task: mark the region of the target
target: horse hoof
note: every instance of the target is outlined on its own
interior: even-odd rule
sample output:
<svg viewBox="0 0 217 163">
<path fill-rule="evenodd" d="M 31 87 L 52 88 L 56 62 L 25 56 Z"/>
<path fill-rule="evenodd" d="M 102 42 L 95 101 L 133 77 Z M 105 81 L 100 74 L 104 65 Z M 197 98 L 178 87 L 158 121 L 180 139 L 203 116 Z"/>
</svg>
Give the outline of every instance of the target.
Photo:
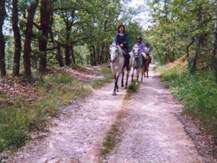
<svg viewBox="0 0 217 163">
<path fill-rule="evenodd" d="M 117 94 L 115 92 L 111 95 L 116 96 Z"/>
<path fill-rule="evenodd" d="M 125 86 L 125 90 L 126 89 L 129 87 Z"/>
</svg>

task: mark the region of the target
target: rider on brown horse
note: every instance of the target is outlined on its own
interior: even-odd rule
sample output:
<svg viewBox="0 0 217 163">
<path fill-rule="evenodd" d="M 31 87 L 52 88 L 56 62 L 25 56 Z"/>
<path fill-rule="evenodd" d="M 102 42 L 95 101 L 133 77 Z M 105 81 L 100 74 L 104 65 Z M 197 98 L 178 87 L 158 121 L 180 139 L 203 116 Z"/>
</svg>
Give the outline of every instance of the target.
<svg viewBox="0 0 217 163">
<path fill-rule="evenodd" d="M 136 44 L 139 48 L 139 52 L 141 56 L 142 54 L 144 65 L 144 72 L 147 73 L 147 78 L 148 76 L 148 71 L 150 62 L 151 64 L 151 59 L 150 55 L 151 47 L 147 42 L 146 45 L 143 41 L 142 37 L 140 35 L 139 37 L 138 35 Z"/>
</svg>

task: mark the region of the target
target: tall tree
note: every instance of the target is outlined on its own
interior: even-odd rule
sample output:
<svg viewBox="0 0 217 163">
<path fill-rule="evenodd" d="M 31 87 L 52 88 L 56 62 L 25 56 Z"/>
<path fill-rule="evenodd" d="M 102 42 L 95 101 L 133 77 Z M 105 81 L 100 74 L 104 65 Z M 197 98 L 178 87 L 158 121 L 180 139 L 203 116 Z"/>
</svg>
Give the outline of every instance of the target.
<svg viewBox="0 0 217 163">
<path fill-rule="evenodd" d="M 5 5 L 5 0 L 0 0 L 0 69 L 1 77 L 4 77 L 6 74 L 5 58 L 5 40 L 3 32 L 3 26 L 6 14 Z"/>
<path fill-rule="evenodd" d="M 53 7 L 52 0 L 41 0 L 40 15 L 40 35 L 39 44 L 40 56 L 39 67 L 39 71 L 42 73 L 46 71 L 47 65 L 47 49 L 48 37 L 49 31 L 51 28 L 51 16 L 53 15 L 52 13 Z"/>
<path fill-rule="evenodd" d="M 14 76 L 18 76 L 19 74 L 20 68 L 20 64 L 21 48 L 21 39 L 20 30 L 18 24 L 18 18 L 19 20 L 18 15 L 19 17 L 18 10 L 18 0 L 12 0 L 12 25 L 14 36 L 14 57 L 13 74 Z"/>
<path fill-rule="evenodd" d="M 33 35 L 33 28 L 34 18 L 37 6 L 38 6 L 38 0 L 33 0 L 28 4 L 27 9 L 28 14 L 27 19 L 25 35 L 24 48 L 24 69 L 25 77 L 30 78 L 32 77 L 31 70 L 31 43 Z"/>
<path fill-rule="evenodd" d="M 72 53 L 73 55 L 72 50 L 73 50 L 71 45 L 72 45 L 70 37 L 72 29 L 73 23 L 74 23 L 75 13 L 74 8 L 73 10 L 67 11 L 63 11 L 62 13 L 62 17 L 64 21 L 65 25 L 65 47 L 64 45 L 65 49 L 65 64 L 68 66 L 70 66 L 72 62 Z"/>
</svg>

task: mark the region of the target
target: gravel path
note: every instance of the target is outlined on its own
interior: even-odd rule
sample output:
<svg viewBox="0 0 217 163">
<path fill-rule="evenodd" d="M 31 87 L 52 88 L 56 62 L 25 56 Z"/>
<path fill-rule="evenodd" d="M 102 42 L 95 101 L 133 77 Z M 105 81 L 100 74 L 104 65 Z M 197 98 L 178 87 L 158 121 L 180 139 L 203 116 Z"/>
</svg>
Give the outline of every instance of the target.
<svg viewBox="0 0 217 163">
<path fill-rule="evenodd" d="M 160 81 L 159 77 L 152 70 L 151 74 L 151 78 L 145 79 L 144 83 L 140 85 L 139 92 L 132 96 L 129 102 L 128 110 L 121 122 L 122 125 L 120 130 L 123 130 L 122 136 L 122 140 L 117 146 L 111 155 L 107 157 L 107 161 L 111 163 L 147 163 L 151 162 L 156 163 L 162 163 L 166 162 L 171 163 L 194 163 L 203 162 L 203 161 L 198 154 L 195 147 L 193 143 L 189 137 L 185 132 L 182 124 L 178 120 L 176 116 L 181 110 L 182 106 L 176 102 L 173 98 L 168 89 L 165 88 Z"/>
<path fill-rule="evenodd" d="M 103 139 L 113 123 L 116 121 L 117 115 L 124 107 L 126 110 L 122 119 L 120 128 L 123 132 L 121 142 L 117 145 L 113 151 L 103 162 L 120 163 L 147 163 L 151 162 L 158 163 L 158 162 L 185 163 L 203 162 L 201 157 L 198 154 L 193 143 L 189 137 L 185 132 L 182 125 L 175 116 L 181 112 L 181 106 L 173 98 L 168 90 L 164 87 L 155 73 L 151 70 L 151 78 L 147 79 L 140 86 L 139 92 L 133 95 L 128 99 L 127 106 L 123 105 L 126 92 L 122 90 L 116 97 L 111 95 L 113 84 L 109 84 L 101 89 L 98 90 L 84 100 L 73 104 L 69 107 L 65 108 L 59 117 L 53 120 L 47 136 L 39 140 L 35 140 L 19 151 L 14 157 L 9 159 L 8 162 L 33 163 L 53 163 L 66 162 L 75 163 L 79 162 L 84 163 L 101 162 L 99 159 L 99 153 Z"/>
<path fill-rule="evenodd" d="M 78 162 L 78 161 L 91 163 L 92 162 L 98 162 L 98 149 L 102 143 L 104 137 L 106 133 L 109 129 L 116 117 L 116 113 L 121 110 L 122 101 L 126 93 L 127 92 L 122 90 L 117 96 L 112 96 L 112 90 L 113 84 L 109 84 L 103 88 L 94 92 L 91 96 L 86 98 L 83 102 L 76 103 L 64 109 L 60 116 L 52 121 L 52 127 L 50 128 L 47 136 L 41 140 L 36 140 L 22 149 L 14 157 L 7 161 L 10 162 L 29 163 L 66 162 Z"/>
</svg>

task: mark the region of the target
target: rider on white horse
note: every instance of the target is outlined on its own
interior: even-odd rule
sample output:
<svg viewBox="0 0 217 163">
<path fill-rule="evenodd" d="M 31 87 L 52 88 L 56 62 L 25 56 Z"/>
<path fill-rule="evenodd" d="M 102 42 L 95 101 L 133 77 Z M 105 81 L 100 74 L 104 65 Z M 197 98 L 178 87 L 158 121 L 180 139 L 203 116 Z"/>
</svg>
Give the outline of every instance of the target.
<svg viewBox="0 0 217 163">
<path fill-rule="evenodd" d="M 125 30 L 125 26 L 122 24 L 118 26 L 116 35 L 114 40 L 116 45 L 120 46 L 122 49 L 124 53 L 125 62 L 124 64 L 124 68 L 125 66 L 128 71 L 130 69 L 129 64 L 130 55 L 129 54 L 129 38 L 128 34 Z"/>
<path fill-rule="evenodd" d="M 127 88 L 128 84 L 128 80 L 130 68 L 130 63 L 129 46 L 129 38 L 128 34 L 125 30 L 125 26 L 122 24 L 118 26 L 116 35 L 114 41 L 117 46 L 121 47 L 122 51 L 123 49 L 124 63 L 122 71 L 122 75 L 121 84 L 122 88 L 124 85 L 124 81 L 125 71 L 126 69 L 126 75 L 125 88 Z"/>
</svg>

